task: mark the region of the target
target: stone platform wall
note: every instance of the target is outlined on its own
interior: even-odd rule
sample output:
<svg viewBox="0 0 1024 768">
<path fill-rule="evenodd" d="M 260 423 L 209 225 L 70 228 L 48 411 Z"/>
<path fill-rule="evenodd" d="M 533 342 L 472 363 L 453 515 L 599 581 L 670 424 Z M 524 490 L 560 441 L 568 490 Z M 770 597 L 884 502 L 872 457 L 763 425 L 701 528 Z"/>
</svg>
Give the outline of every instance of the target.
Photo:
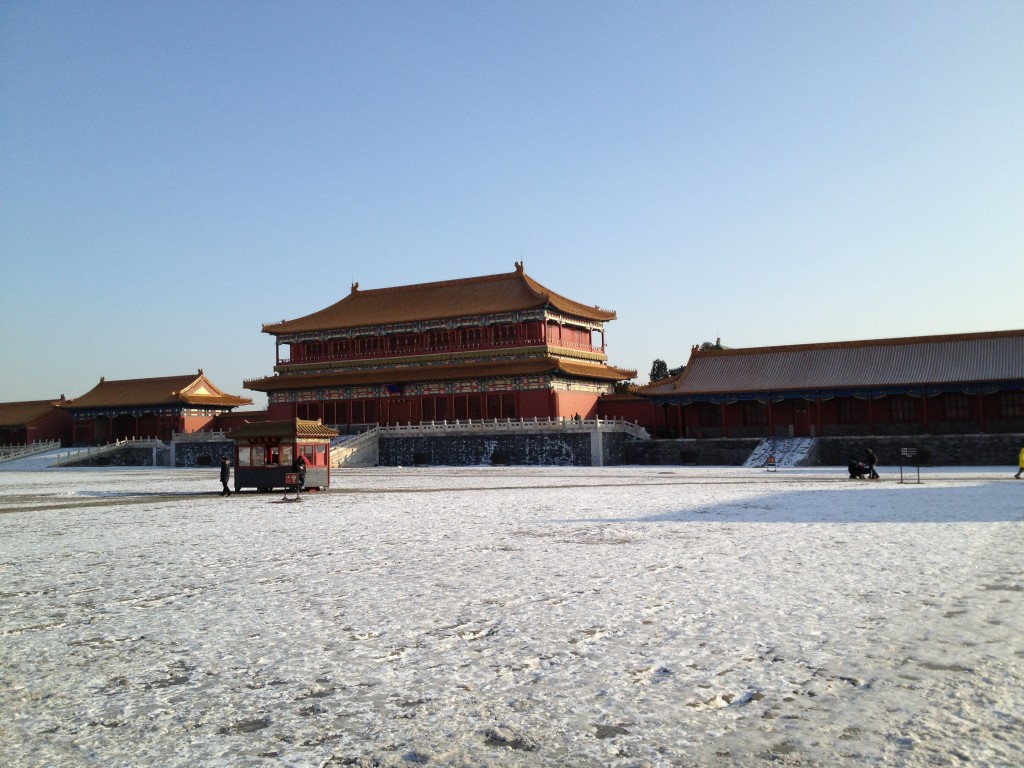
<svg viewBox="0 0 1024 768">
<path fill-rule="evenodd" d="M 156 466 L 169 466 L 169 449 L 165 447 L 157 447 L 154 453 L 153 446 L 138 446 L 126 445 L 113 450 L 104 452 L 94 455 L 89 455 L 63 465 L 69 467 L 101 467 L 108 466 L 131 467 Z"/>
<path fill-rule="evenodd" d="M 914 466 L 914 461 L 901 456 L 901 448 L 917 448 L 921 466 L 1016 466 L 1019 451 L 1024 445 L 1024 434 L 976 434 L 972 435 L 932 435 L 824 437 L 817 438 L 805 462 L 805 466 L 845 466 L 850 457 L 862 459 L 866 448 L 871 448 L 878 457 L 880 464 L 890 466 Z M 759 439 L 733 439 L 671 440 L 628 441 L 625 446 L 625 464 L 721 466 L 741 466 L 759 443 Z"/>
<path fill-rule="evenodd" d="M 889 466 L 914 465 L 914 460 L 901 457 L 901 448 L 917 448 L 920 466 L 1016 466 L 1019 452 L 1024 445 L 1024 434 L 976 434 L 972 435 L 927 435 L 817 438 L 809 458 L 809 464 L 817 466 L 845 466 L 850 457 L 862 459 L 866 448 L 871 448 L 878 457 L 880 464 Z"/>
<path fill-rule="evenodd" d="M 173 445 L 173 466 L 178 467 L 219 467 L 222 458 L 226 456 L 234 463 L 234 442 L 229 441 L 176 441 Z"/>
<path fill-rule="evenodd" d="M 629 441 L 625 444 L 624 463 L 646 465 L 689 465 L 706 466 L 710 465 L 737 466 L 742 465 L 762 440 L 758 438 L 727 438 L 725 439 L 693 439 Z"/>
<path fill-rule="evenodd" d="M 384 466 L 418 466 L 523 465 L 546 466 L 591 466 L 591 441 L 588 432 L 556 435 L 527 434 L 464 436 L 430 436 L 393 438 L 381 437 L 379 444 L 379 465 Z"/>
</svg>

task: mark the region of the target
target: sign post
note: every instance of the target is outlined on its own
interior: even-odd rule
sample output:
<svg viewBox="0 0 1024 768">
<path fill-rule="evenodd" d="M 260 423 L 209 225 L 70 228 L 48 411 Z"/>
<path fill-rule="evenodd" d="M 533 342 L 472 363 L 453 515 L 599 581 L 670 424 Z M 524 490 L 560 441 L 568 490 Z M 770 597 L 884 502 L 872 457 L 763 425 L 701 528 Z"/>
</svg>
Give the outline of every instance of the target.
<svg viewBox="0 0 1024 768">
<path fill-rule="evenodd" d="M 910 482 L 904 480 L 904 464 L 910 465 L 911 459 L 917 471 L 917 476 L 916 483 L 920 485 L 920 466 L 918 456 L 918 451 L 916 447 L 903 447 L 900 452 L 901 456 L 900 475 L 900 483 Z"/>
<path fill-rule="evenodd" d="M 284 499 L 294 501 L 301 500 L 299 481 L 299 476 L 297 472 L 285 472 L 285 490 Z M 288 494 L 290 489 L 294 490 L 295 494 L 295 499 L 288 499 Z"/>
</svg>

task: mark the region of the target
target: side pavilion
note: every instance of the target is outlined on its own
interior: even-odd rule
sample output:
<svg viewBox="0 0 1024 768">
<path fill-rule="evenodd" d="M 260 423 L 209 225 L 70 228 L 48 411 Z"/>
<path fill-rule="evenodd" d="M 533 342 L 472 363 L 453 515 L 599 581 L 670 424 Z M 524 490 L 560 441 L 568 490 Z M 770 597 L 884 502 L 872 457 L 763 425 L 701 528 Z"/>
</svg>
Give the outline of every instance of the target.
<svg viewBox="0 0 1024 768">
<path fill-rule="evenodd" d="M 62 445 L 70 445 L 71 433 L 71 420 L 67 411 L 61 407 L 66 403 L 63 396 L 58 400 L 47 400 L 0 403 L 0 446 L 24 445 L 44 441 L 60 441 Z"/>
<path fill-rule="evenodd" d="M 103 377 L 91 391 L 64 404 L 71 413 L 73 425 L 73 441 L 79 445 L 102 444 L 116 440 L 151 437 L 166 441 L 171 439 L 174 432 L 196 432 L 213 427 L 218 416 L 240 406 L 251 404 L 251 399 L 225 393 L 214 385 L 199 368 L 198 374 L 108 381 Z"/>
</svg>

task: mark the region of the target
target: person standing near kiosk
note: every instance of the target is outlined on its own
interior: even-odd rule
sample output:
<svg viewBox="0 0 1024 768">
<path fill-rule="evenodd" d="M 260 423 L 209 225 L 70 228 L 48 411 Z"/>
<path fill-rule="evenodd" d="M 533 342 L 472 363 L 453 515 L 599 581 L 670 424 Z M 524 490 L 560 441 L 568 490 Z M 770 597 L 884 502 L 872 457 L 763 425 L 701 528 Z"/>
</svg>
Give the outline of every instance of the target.
<svg viewBox="0 0 1024 768">
<path fill-rule="evenodd" d="M 230 460 L 225 456 L 222 460 L 220 470 L 220 479 L 223 489 L 221 493 L 222 496 L 230 496 L 231 492 L 228 486 L 230 478 Z"/>
<path fill-rule="evenodd" d="M 293 470 L 298 474 L 298 480 L 297 491 L 301 493 L 304 489 L 306 474 L 306 461 L 303 454 L 299 453 L 293 462 Z"/>
</svg>

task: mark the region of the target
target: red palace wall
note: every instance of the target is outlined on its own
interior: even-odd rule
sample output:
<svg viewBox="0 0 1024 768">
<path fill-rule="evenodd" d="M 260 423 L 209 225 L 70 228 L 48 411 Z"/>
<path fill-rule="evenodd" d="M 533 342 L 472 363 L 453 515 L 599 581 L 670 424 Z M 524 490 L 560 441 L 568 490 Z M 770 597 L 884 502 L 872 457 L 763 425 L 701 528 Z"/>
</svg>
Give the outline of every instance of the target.
<svg viewBox="0 0 1024 768">
<path fill-rule="evenodd" d="M 230 432 L 241 427 L 246 423 L 262 422 L 272 419 L 267 410 L 260 410 L 258 411 L 246 411 L 226 413 L 217 416 L 213 425 L 214 429 L 219 431 Z M 287 414 L 278 418 L 282 419 L 286 419 L 290 417 Z"/>
<path fill-rule="evenodd" d="M 818 400 L 790 399 L 763 405 L 753 401 L 741 401 L 725 404 L 699 402 L 684 406 L 675 405 L 661 406 L 646 398 L 614 396 L 599 401 L 598 412 L 603 417 L 615 417 L 637 422 L 657 438 L 677 438 L 843 436 L 901 434 L 957 434 L 1018 432 L 1024 430 L 1024 393 L 997 392 L 984 396 L 949 393 L 926 398 L 892 395 L 869 400 L 847 397 Z"/>
<path fill-rule="evenodd" d="M 211 431 L 215 428 L 216 416 L 212 415 L 192 416 L 183 416 L 181 420 L 181 431 L 190 432 Z"/>
<path fill-rule="evenodd" d="M 543 389 L 501 393 L 452 394 L 420 397 L 403 396 L 387 397 L 373 400 L 337 401 L 311 401 L 270 403 L 263 419 L 278 420 L 297 417 L 339 426 L 350 424 L 416 424 L 422 421 L 443 421 L 518 418 L 528 419 L 571 418 L 577 414 L 583 418 L 592 418 L 597 412 L 598 393 Z M 232 423 L 221 417 L 219 424 Z"/>
<path fill-rule="evenodd" d="M 597 393 L 587 392 L 561 391 L 554 391 L 555 403 L 553 417 L 573 418 L 577 415 L 584 419 L 593 419 L 597 412 L 597 401 L 598 397 Z"/>
<path fill-rule="evenodd" d="M 0 445 L 22 445 L 37 442 L 58 441 L 64 446 L 70 445 L 72 437 L 72 420 L 69 411 L 55 409 L 52 413 L 37 420 L 29 426 L 16 428 L 0 428 Z"/>
</svg>

